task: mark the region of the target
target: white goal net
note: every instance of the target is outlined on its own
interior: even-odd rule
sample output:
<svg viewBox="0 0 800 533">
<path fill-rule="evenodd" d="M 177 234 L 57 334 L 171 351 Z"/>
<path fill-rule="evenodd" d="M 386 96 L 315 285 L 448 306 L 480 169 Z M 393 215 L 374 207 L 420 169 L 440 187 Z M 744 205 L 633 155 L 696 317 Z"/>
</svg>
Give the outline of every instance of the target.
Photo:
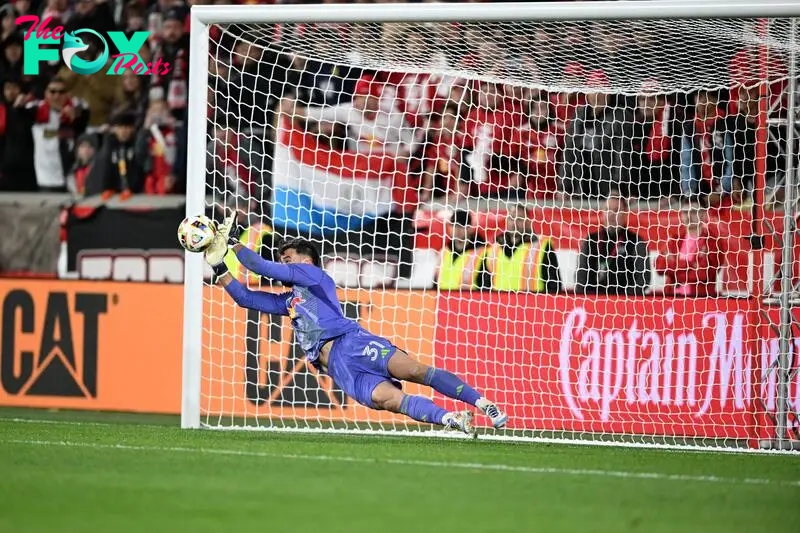
<svg viewBox="0 0 800 533">
<path fill-rule="evenodd" d="M 484 436 L 752 448 L 781 429 L 783 439 L 797 439 L 800 384 L 795 351 L 781 358 L 777 305 L 770 304 L 779 293 L 784 206 L 794 209 L 785 181 L 793 166 L 790 73 L 794 50 L 791 19 L 621 20 L 393 23 L 270 23 L 267 9 L 262 23 L 207 24 L 208 111 L 203 153 L 189 151 L 191 160 L 205 159 L 205 181 L 193 175 L 190 187 L 205 187 L 206 210 L 219 219 L 226 207 L 239 210 L 246 244 L 269 260 L 281 239 L 302 236 L 320 245 L 325 270 L 337 283 L 345 315 L 426 363 L 453 371 L 509 412 L 509 427 L 496 432 L 481 414 L 475 420 Z M 330 379 L 307 366 L 288 318 L 239 308 L 207 276 L 203 294 L 200 424 L 208 427 L 321 430 L 430 431 L 409 418 L 359 406 Z M 274 292 L 282 288 L 231 264 L 232 273 L 251 288 Z M 453 409 L 458 403 L 413 383 L 404 388 Z"/>
</svg>

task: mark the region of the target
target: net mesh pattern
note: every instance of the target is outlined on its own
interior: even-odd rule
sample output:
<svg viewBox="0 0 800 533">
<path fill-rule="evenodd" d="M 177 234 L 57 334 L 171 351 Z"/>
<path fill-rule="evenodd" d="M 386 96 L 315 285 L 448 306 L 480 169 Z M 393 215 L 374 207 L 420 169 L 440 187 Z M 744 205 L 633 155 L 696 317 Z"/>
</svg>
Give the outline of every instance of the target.
<svg viewBox="0 0 800 533">
<path fill-rule="evenodd" d="M 324 269 L 338 285 L 343 314 L 427 364 L 453 371 L 508 411 L 509 427 L 497 432 L 480 412 L 476 421 L 482 433 L 509 438 L 548 438 L 711 446 L 749 446 L 770 435 L 775 421 L 777 338 L 757 316 L 776 314 L 754 296 L 778 290 L 779 244 L 752 222 L 754 202 L 780 208 L 786 156 L 787 82 L 791 41 L 789 20 L 684 20 L 662 21 L 540 22 L 401 24 L 239 24 L 210 26 L 208 142 L 206 156 L 208 211 L 217 218 L 234 208 L 247 231 L 242 242 L 266 259 L 275 259 L 278 241 L 300 236 L 320 247 Z M 359 405 L 347 388 L 305 362 L 290 318 L 237 307 L 219 286 L 205 286 L 202 422 L 211 427 L 429 431 L 429 424 Z M 229 255 L 231 274 L 252 291 L 282 292 L 288 289 L 245 270 Z M 406 383 L 405 393 L 425 395 L 451 410 L 464 405 L 424 386 Z M 306 312 L 296 293 L 285 297 L 286 314 Z M 790 388 L 792 410 L 800 409 L 800 373 Z M 768 250 L 763 260 L 751 253 L 755 235 Z M 778 230 L 779 212 L 766 216 Z"/>
<path fill-rule="evenodd" d="M 437 72 L 454 76 L 550 89 L 586 91 L 585 81 L 578 76 L 565 75 L 568 65 L 575 64 L 606 70 L 615 92 L 634 94 L 640 92 L 642 83 L 649 79 L 658 79 L 665 91 L 691 91 L 700 88 L 725 88 L 741 80 L 732 80 L 729 62 L 745 48 L 754 51 L 742 65 L 757 79 L 761 66 L 757 52 L 759 46 L 766 45 L 770 55 L 785 58 L 791 45 L 788 19 L 743 20 L 739 19 L 700 20 L 685 19 L 665 21 L 592 21 L 558 22 L 339 24 L 286 24 L 274 26 L 231 25 L 224 30 L 232 37 L 242 35 L 258 46 L 274 46 L 303 57 L 369 69 L 408 72 Z M 770 78 L 787 76 L 785 71 L 767 72 Z"/>
</svg>

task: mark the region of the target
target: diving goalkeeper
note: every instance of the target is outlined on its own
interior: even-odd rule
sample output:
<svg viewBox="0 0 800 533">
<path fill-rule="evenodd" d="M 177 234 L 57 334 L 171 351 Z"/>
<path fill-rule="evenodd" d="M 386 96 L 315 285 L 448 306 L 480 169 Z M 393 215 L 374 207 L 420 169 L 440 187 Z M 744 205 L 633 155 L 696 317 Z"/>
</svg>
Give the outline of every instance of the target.
<svg viewBox="0 0 800 533">
<path fill-rule="evenodd" d="M 320 254 L 313 244 L 303 239 L 290 240 L 279 247 L 280 262 L 267 261 L 237 241 L 239 232 L 234 215 L 226 219 L 219 227 L 213 242 L 205 252 L 205 258 L 214 271 L 225 290 L 238 305 L 266 313 L 290 316 L 297 338 L 309 362 L 318 370 L 330 376 L 343 391 L 359 403 L 370 408 L 400 413 L 420 422 L 439 425 L 475 436 L 471 411 L 449 412 L 426 397 L 407 395 L 402 392 L 400 381 L 408 381 L 429 386 L 448 397 L 465 402 L 478 408 L 489 418 L 495 428 L 502 428 L 509 418 L 497 406 L 455 375 L 447 371 L 423 365 L 385 339 L 371 334 L 354 321 L 344 317 L 333 280 L 321 267 Z M 257 274 L 280 282 L 292 290 L 279 294 L 249 290 L 230 275 L 223 261 L 231 248 L 243 267 Z"/>
</svg>

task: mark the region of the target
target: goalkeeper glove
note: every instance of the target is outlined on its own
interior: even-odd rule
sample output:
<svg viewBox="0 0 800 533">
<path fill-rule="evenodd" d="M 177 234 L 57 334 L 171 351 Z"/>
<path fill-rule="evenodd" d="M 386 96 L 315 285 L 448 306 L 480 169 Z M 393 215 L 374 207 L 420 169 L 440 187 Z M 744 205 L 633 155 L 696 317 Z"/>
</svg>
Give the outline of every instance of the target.
<svg viewBox="0 0 800 533">
<path fill-rule="evenodd" d="M 218 235 L 221 235 L 229 246 L 232 246 L 239 243 L 239 237 L 241 233 L 241 229 L 238 224 L 236 211 L 234 210 L 222 223 L 217 230 Z"/>
<path fill-rule="evenodd" d="M 237 214 L 234 209 L 229 216 L 216 228 L 216 234 L 214 239 L 205 253 L 205 259 L 212 268 L 217 278 L 229 272 L 224 260 L 228 252 L 228 246 L 238 243 L 238 237 L 240 234 L 240 229 L 237 223 Z"/>
<path fill-rule="evenodd" d="M 205 250 L 204 255 L 206 261 L 211 267 L 217 277 L 224 275 L 228 270 L 224 260 L 228 250 L 226 239 L 219 233 L 217 233 L 214 238 L 210 246 Z"/>
</svg>

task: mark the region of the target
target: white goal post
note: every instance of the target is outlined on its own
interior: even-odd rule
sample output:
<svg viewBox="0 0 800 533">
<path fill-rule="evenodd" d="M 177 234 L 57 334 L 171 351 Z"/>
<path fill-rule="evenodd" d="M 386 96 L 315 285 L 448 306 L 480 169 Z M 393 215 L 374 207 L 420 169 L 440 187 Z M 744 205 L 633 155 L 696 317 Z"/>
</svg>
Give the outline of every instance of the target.
<svg viewBox="0 0 800 533">
<path fill-rule="evenodd" d="M 321 242 L 325 269 L 338 283 L 346 314 L 426 362 L 457 373 L 508 410 L 512 421 L 507 430 L 495 431 L 478 416 L 481 438 L 726 449 L 797 448 L 800 440 L 800 329 L 794 307 L 800 270 L 794 257 L 796 221 L 796 26 L 800 2 L 787 0 L 655 0 L 528 3 L 468 3 L 193 6 L 191 13 L 186 214 L 219 214 L 229 206 L 247 214 L 252 240 L 266 256 L 260 235 L 308 237 Z M 305 367 L 286 319 L 236 309 L 222 289 L 212 285 L 200 254 L 185 254 L 182 428 L 195 428 L 435 434 L 411 420 L 355 405 L 334 383 Z M 463 250 L 452 245 L 463 212 L 469 227 Z M 435 392 L 412 385 L 410 391 L 455 406 Z M 240 275 L 249 287 L 275 291 L 267 282 Z M 456 285 L 445 284 L 445 263 L 458 269 Z M 347 103 L 355 96 L 376 102 L 373 110 Z M 515 268 L 518 248 L 526 251 L 513 280 L 504 268 Z M 638 269 L 623 284 L 613 269 Z"/>
</svg>

